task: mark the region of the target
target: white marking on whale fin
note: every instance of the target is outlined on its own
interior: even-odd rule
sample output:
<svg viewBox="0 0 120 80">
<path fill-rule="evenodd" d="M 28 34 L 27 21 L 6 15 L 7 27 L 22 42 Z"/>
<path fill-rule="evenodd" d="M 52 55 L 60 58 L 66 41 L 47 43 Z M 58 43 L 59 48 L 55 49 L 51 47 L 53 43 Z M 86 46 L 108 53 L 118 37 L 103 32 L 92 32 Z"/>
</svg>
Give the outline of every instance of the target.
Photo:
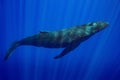
<svg viewBox="0 0 120 80">
<path fill-rule="evenodd" d="M 73 42 L 67 47 L 62 51 L 63 52 L 58 55 L 53 58 L 56 59 L 57 59 L 62 57 L 67 54 L 71 51 L 75 49 L 80 43 L 81 42 L 77 42 L 75 41 Z"/>
</svg>

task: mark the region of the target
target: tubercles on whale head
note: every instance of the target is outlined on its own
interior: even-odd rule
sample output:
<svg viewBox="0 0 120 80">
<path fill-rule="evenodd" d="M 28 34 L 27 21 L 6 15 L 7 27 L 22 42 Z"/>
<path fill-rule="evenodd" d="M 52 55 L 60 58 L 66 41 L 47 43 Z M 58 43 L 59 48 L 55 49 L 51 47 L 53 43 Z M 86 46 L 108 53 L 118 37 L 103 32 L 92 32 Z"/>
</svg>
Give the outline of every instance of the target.
<svg viewBox="0 0 120 80">
<path fill-rule="evenodd" d="M 100 22 L 96 22 L 96 28 L 97 26 L 99 30 L 101 30 L 107 27 L 109 24 L 108 22 L 98 21 Z"/>
<path fill-rule="evenodd" d="M 87 24 L 86 30 L 89 34 L 98 32 L 107 27 L 109 24 L 108 22 L 98 21 L 100 22 L 92 22 Z"/>
</svg>

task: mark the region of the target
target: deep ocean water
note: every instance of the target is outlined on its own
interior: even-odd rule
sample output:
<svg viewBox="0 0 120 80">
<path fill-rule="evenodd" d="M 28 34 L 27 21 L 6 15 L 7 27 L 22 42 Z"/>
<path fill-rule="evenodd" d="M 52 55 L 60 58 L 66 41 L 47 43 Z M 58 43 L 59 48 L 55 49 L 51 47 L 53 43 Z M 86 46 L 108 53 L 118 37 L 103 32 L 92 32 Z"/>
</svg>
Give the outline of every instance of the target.
<svg viewBox="0 0 120 80">
<path fill-rule="evenodd" d="M 0 0 L 0 80 L 120 80 L 120 0 Z M 53 59 L 53 57 L 59 54 L 63 49 L 54 49 L 39 47 L 27 46 L 23 46 L 18 48 L 14 51 L 12 56 L 7 60 L 9 61 L 4 61 L 3 59 L 7 50 L 10 46 L 12 42 L 19 40 L 28 36 L 36 34 L 40 32 L 41 31 L 51 31 L 58 30 L 70 27 L 72 26 L 84 24 L 89 22 L 93 22 L 95 21 L 105 21 L 109 22 L 109 27 L 102 31 L 96 34 L 89 39 L 79 45 L 75 50 L 71 52 L 67 55 L 57 60 Z"/>
</svg>

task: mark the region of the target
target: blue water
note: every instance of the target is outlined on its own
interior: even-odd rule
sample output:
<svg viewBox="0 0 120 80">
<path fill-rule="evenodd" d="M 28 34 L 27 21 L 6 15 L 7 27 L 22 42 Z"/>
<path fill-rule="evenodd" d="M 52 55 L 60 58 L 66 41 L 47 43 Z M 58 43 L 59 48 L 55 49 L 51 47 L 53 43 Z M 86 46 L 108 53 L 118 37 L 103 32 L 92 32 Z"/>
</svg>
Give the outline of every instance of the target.
<svg viewBox="0 0 120 80">
<path fill-rule="evenodd" d="M 120 0 L 0 0 L 0 80 L 120 80 Z M 81 45 L 67 55 L 62 58 L 57 60 L 53 59 L 53 57 L 59 54 L 63 49 L 52 49 L 39 47 L 27 46 L 20 47 L 16 49 L 13 53 L 13 54 L 8 60 L 7 62 L 3 61 L 3 57 L 5 56 L 5 53 L 10 46 L 12 42 L 16 41 L 31 35 L 39 33 L 41 31 L 51 31 L 58 30 L 70 27 L 72 26 L 84 24 L 89 22 L 93 22 L 96 21 L 106 21 L 110 23 L 108 27 L 104 30 L 96 34 L 86 41 L 80 44 Z"/>
</svg>

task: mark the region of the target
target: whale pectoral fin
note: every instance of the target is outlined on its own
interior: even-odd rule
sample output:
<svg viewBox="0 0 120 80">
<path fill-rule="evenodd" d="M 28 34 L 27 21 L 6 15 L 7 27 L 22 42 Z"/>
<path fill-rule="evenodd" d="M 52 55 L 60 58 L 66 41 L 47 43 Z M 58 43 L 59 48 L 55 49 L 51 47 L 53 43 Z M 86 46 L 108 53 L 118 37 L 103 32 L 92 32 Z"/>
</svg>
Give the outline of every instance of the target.
<svg viewBox="0 0 120 80">
<path fill-rule="evenodd" d="M 57 59 L 62 57 L 67 54 L 74 49 L 80 44 L 79 42 L 75 43 L 77 42 L 74 42 L 72 43 L 62 51 L 63 52 L 58 55 L 53 58 L 56 59 Z"/>
</svg>

